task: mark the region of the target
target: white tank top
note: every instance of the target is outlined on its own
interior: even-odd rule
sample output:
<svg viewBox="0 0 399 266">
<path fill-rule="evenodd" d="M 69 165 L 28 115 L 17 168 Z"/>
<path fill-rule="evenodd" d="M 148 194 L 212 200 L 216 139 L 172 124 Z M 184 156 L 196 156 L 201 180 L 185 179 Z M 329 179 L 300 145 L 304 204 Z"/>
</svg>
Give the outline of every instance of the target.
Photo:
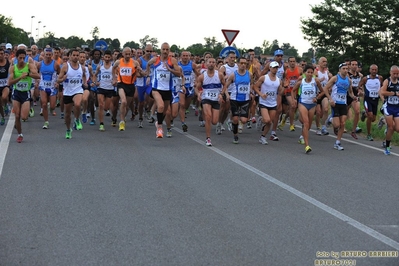
<svg viewBox="0 0 399 266">
<path fill-rule="evenodd" d="M 214 101 L 218 101 L 219 97 L 218 99 L 220 93 L 222 89 L 222 85 L 220 80 L 218 71 L 215 70 L 214 74 L 211 78 L 208 74 L 208 70 L 203 73 L 204 77 L 203 83 L 202 88 L 203 86 L 202 100 L 206 99 L 209 100 Z"/>
<path fill-rule="evenodd" d="M 112 74 L 113 68 L 112 63 L 108 69 L 107 69 L 104 64 L 102 66 L 101 64 L 100 70 L 98 75 L 99 83 L 100 83 L 99 88 L 107 90 L 112 90 L 114 89 L 112 83 Z"/>
<path fill-rule="evenodd" d="M 229 76 L 233 73 L 234 73 L 234 71 L 238 70 L 238 68 L 237 64 L 234 64 L 234 66 L 230 66 L 227 64 L 224 65 L 225 69 L 226 77 L 225 76 L 226 80 L 227 80 Z M 228 92 L 230 92 L 231 93 L 234 89 L 234 84 L 230 84 L 230 86 L 228 88 Z"/>
<path fill-rule="evenodd" d="M 324 87 L 327 83 L 329 79 L 329 74 L 328 70 L 324 70 L 326 71 L 324 73 L 319 70 L 317 70 L 317 76 L 321 83 L 322 87 Z"/>
<path fill-rule="evenodd" d="M 73 69 L 69 62 L 67 62 L 68 66 L 68 69 L 66 74 L 67 78 L 64 82 L 64 96 L 72 96 L 79 93 L 83 93 L 82 83 L 83 73 L 82 68 L 80 64 L 78 64 L 78 69 Z"/>
<path fill-rule="evenodd" d="M 266 100 L 261 97 L 259 97 L 259 104 L 263 105 L 267 107 L 276 107 L 277 105 L 277 97 L 278 91 L 280 84 L 280 78 L 276 76 L 276 80 L 272 81 L 269 76 L 269 74 L 267 74 L 264 81 L 261 85 L 261 93 L 267 95 Z"/>
</svg>

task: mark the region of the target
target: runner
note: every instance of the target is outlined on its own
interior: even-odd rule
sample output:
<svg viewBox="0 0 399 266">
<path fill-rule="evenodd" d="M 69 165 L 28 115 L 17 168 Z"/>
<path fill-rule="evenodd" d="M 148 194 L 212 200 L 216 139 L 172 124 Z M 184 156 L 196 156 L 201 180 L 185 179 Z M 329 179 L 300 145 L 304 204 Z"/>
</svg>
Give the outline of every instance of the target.
<svg viewBox="0 0 399 266">
<path fill-rule="evenodd" d="M 294 86 L 292 91 L 292 95 L 299 95 L 298 102 L 299 118 L 302 125 L 302 133 L 298 142 L 305 145 L 305 153 L 308 153 L 312 151 L 311 147 L 309 145 L 309 130 L 311 127 L 315 112 L 318 99 L 317 92 L 323 90 L 322 86 L 319 80 L 313 76 L 314 74 L 314 68 L 310 65 L 306 65 L 304 69 L 305 77 L 299 80 Z M 293 105 L 296 106 L 296 99 Z"/>
<path fill-rule="evenodd" d="M 93 76 L 93 81 L 97 88 L 97 97 L 99 108 L 98 116 L 100 124 L 99 129 L 101 132 L 105 131 L 104 122 L 104 118 L 105 110 L 110 110 L 112 103 L 112 97 L 114 94 L 114 86 L 117 84 L 112 80 L 113 66 L 111 61 L 112 57 L 112 54 L 110 50 L 107 50 L 104 52 L 103 63 L 97 66 L 95 73 Z"/>
<path fill-rule="evenodd" d="M 65 109 L 65 122 L 67 130 L 65 136 L 66 139 L 72 139 L 71 121 L 71 117 L 72 109 L 73 107 L 73 113 L 75 117 L 74 124 L 74 128 L 77 130 L 82 130 L 83 126 L 80 120 L 81 106 L 82 99 L 83 95 L 83 87 L 88 87 L 87 83 L 86 72 L 79 60 L 81 53 L 76 49 L 71 49 L 68 54 L 70 58 L 69 62 L 64 63 L 57 80 L 58 83 L 64 83 L 63 98 Z"/>
<path fill-rule="evenodd" d="M 172 74 L 176 76 L 180 76 L 181 72 L 176 59 L 172 57 L 169 57 L 170 48 L 169 44 L 165 42 L 161 46 L 161 56 L 152 58 L 147 64 L 146 74 L 148 75 L 150 72 L 150 67 L 152 67 L 154 71 L 154 75 L 152 81 L 152 90 L 151 94 L 154 99 L 156 105 L 157 111 L 157 123 L 155 123 L 156 128 L 156 138 L 163 138 L 163 133 L 162 124 L 167 110 L 170 106 L 170 101 L 172 97 L 171 91 L 173 84 Z"/>
<path fill-rule="evenodd" d="M 27 120 L 29 113 L 31 96 L 30 95 L 30 91 L 32 83 L 32 79 L 37 79 L 41 78 L 37 71 L 36 67 L 34 63 L 25 62 L 25 59 L 27 56 L 25 49 L 19 49 L 16 53 L 17 63 L 10 67 L 9 72 L 8 85 L 13 87 L 12 97 L 13 103 L 13 108 L 15 115 L 15 127 L 18 133 L 17 143 L 21 143 L 23 141 L 23 137 L 21 124 L 21 120 Z"/>
<path fill-rule="evenodd" d="M 390 69 L 390 77 L 385 80 L 384 81 L 379 94 L 387 98 L 386 104 L 384 107 L 384 113 L 387 126 L 387 130 L 386 137 L 384 155 L 390 155 L 391 146 L 390 145 L 394 132 L 399 132 L 399 80 L 398 82 L 399 74 L 399 68 L 397 65 L 393 65 Z"/>
<path fill-rule="evenodd" d="M 43 129 L 48 129 L 49 125 L 49 121 L 48 102 L 50 103 L 50 111 L 54 117 L 56 115 L 55 111 L 57 94 L 58 94 L 58 82 L 56 84 L 57 76 L 60 72 L 60 67 L 58 63 L 53 59 L 53 52 L 52 48 L 45 48 L 44 60 L 38 63 L 37 66 L 38 71 L 41 75 L 40 83 L 39 87 L 41 103 L 42 113 L 45 123 L 44 121 Z"/>
<path fill-rule="evenodd" d="M 7 116 L 9 112 L 8 105 L 9 95 L 10 91 L 8 83 L 8 74 L 10 66 L 10 62 L 5 58 L 5 52 L 1 47 L 0 49 L 0 98 L 1 96 L 0 103 L 0 114 L 1 116 L 0 125 L 4 125 L 5 123 L 5 116 Z"/>
<path fill-rule="evenodd" d="M 120 99 L 120 116 L 119 131 L 125 131 L 125 120 L 130 104 L 133 99 L 136 88 L 134 84 L 138 73 L 144 76 L 146 74 L 142 72 L 138 62 L 132 59 L 132 51 L 130 47 L 125 47 L 122 53 L 123 57 L 115 62 L 113 68 L 113 81 L 117 83 L 118 94 Z"/>
<path fill-rule="evenodd" d="M 242 124 L 247 123 L 249 110 L 250 101 L 251 85 L 252 75 L 247 69 L 248 60 L 244 57 L 240 57 L 238 63 L 238 70 L 234 71 L 228 78 L 225 85 L 224 84 L 223 92 L 227 91 L 231 84 L 233 84 L 234 88 L 231 92 L 230 97 L 227 93 L 226 101 L 230 101 L 232 122 L 232 130 L 234 135 L 233 142 L 234 144 L 238 144 L 238 125 L 240 120 Z"/>
<path fill-rule="evenodd" d="M 324 93 L 324 91 L 318 91 L 318 100 L 316 108 L 316 118 L 315 120 L 317 128 L 317 135 L 329 135 L 329 133 L 326 126 L 326 122 L 328 117 L 329 109 L 329 104 L 328 99 Z M 328 62 L 324 56 L 319 59 L 319 65 L 315 72 L 316 76 L 321 83 L 323 88 L 333 76 L 329 71 L 327 67 Z M 321 123 L 321 128 L 320 126 Z"/>
<path fill-rule="evenodd" d="M 256 93 L 260 96 L 259 101 L 259 105 L 260 111 L 264 125 L 262 131 L 262 133 L 259 139 L 259 142 L 264 145 L 268 144 L 266 136 L 271 127 L 276 115 L 278 107 L 281 103 L 281 98 L 284 91 L 282 80 L 278 77 L 277 73 L 281 67 L 277 61 L 274 61 L 270 63 L 269 62 L 268 67 L 269 71 L 266 72 L 267 74 L 260 77 L 258 81 L 255 84 L 254 89 Z M 274 138 L 271 140 L 275 140 Z"/>
<path fill-rule="evenodd" d="M 332 109 L 334 132 L 337 136 L 334 148 L 338 150 L 345 150 L 341 145 L 341 139 L 344 132 L 348 109 L 346 104 L 347 100 L 347 95 L 357 102 L 357 97 L 353 95 L 352 86 L 352 82 L 348 75 L 348 66 L 344 63 L 339 64 L 339 72 L 336 76 L 332 77 L 323 89 L 325 94 L 328 98 Z M 331 96 L 329 90 L 332 89 Z"/>
<path fill-rule="evenodd" d="M 276 75 L 280 80 L 284 80 L 286 67 L 283 61 L 283 57 L 284 53 L 282 49 L 276 49 L 274 52 L 274 60 L 270 62 L 267 63 L 262 71 L 261 75 L 265 75 L 269 72 L 270 68 L 271 68 L 270 65 L 273 61 L 278 63 L 278 69 L 276 73 Z M 273 116 L 272 125 L 272 129 L 271 133 L 270 140 L 276 141 L 280 140 L 279 139 L 276 133 L 277 128 L 280 115 L 282 112 L 282 102 L 278 102 L 280 103 L 277 106 L 276 113 L 277 114 Z M 278 98 L 282 101 L 283 97 Z"/>
<path fill-rule="evenodd" d="M 208 58 L 206 62 L 207 70 L 202 73 L 198 78 L 196 84 L 196 88 L 195 88 L 198 99 L 202 104 L 202 109 L 205 122 L 206 141 L 205 142 L 206 146 L 212 146 L 211 139 L 211 126 L 217 124 L 219 119 L 219 113 L 220 105 L 223 101 L 223 94 L 226 98 L 228 93 L 224 90 L 225 84 L 225 80 L 224 75 L 220 72 L 215 70 L 216 64 L 216 60 L 213 58 Z"/>
<path fill-rule="evenodd" d="M 139 117 L 138 126 L 139 128 L 143 128 L 143 119 L 144 107 L 146 103 L 150 110 L 153 103 L 153 99 L 149 96 L 151 93 L 152 88 L 151 87 L 151 79 L 153 74 L 152 71 L 149 74 L 142 77 L 138 77 L 136 80 L 136 84 L 138 97 L 138 113 Z M 144 50 L 144 55 L 137 59 L 139 64 L 142 69 L 146 69 L 148 61 L 152 58 L 153 46 L 147 43 Z"/>
<path fill-rule="evenodd" d="M 183 84 L 185 88 L 185 95 L 180 95 L 179 98 L 180 111 L 179 109 L 180 119 L 182 124 L 182 128 L 183 132 L 187 132 L 188 128 L 185 122 L 185 112 L 190 106 L 191 101 L 195 93 L 194 86 L 194 82 L 195 78 L 199 76 L 199 72 L 194 62 L 190 60 L 190 52 L 184 50 L 181 55 L 181 59 L 178 63 L 182 69 L 184 76 L 184 80 Z"/>
<path fill-rule="evenodd" d="M 347 102 L 348 112 L 350 112 L 349 108 L 350 110 L 351 106 L 354 112 L 353 121 L 353 125 L 351 133 L 351 135 L 354 139 L 358 139 L 357 134 L 355 133 L 360 133 L 361 129 L 357 127 L 360 117 L 360 102 L 358 96 L 358 91 L 359 83 L 363 76 L 362 74 L 358 72 L 358 61 L 354 59 L 350 61 L 350 69 L 348 73 L 348 75 L 352 82 L 352 87 L 353 93 L 355 96 L 357 100 L 353 101 L 351 97 L 347 97 Z M 348 115 L 351 116 L 351 114 Z"/>
<path fill-rule="evenodd" d="M 367 140 L 372 141 L 374 140 L 371 134 L 371 123 L 375 121 L 377 113 L 380 95 L 379 96 L 379 91 L 381 86 L 383 82 L 382 77 L 378 75 L 378 65 L 372 64 L 369 70 L 370 74 L 362 78 L 359 84 L 359 96 L 364 96 L 364 106 L 365 110 L 362 113 L 361 120 L 364 122 L 367 115 L 366 129 L 367 127 Z M 364 91 L 362 90 L 364 86 Z"/>
</svg>

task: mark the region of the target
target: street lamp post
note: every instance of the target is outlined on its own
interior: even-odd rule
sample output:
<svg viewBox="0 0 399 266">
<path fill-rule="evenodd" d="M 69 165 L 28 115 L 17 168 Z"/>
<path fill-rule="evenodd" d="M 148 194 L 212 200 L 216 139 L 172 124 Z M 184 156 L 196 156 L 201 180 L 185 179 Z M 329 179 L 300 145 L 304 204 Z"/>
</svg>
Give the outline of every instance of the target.
<svg viewBox="0 0 399 266">
<path fill-rule="evenodd" d="M 44 39 L 45 30 L 46 26 L 44 24 L 43 28 L 43 32 L 42 43 L 42 49 L 44 46 L 44 42 L 43 37 Z"/>
<path fill-rule="evenodd" d="M 30 40 L 30 47 L 32 44 L 33 32 L 32 32 L 33 18 L 35 18 L 35 16 L 31 16 L 31 25 Z"/>
<path fill-rule="evenodd" d="M 38 21 L 37 33 L 38 37 L 38 42 L 40 38 L 40 25 L 41 21 Z"/>
</svg>

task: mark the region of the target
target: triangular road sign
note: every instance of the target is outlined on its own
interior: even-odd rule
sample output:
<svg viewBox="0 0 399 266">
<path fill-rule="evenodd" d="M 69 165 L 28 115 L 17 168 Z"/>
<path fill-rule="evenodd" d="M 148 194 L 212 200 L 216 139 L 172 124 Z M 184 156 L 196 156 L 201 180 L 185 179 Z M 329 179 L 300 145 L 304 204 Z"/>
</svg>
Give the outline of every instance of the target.
<svg viewBox="0 0 399 266">
<path fill-rule="evenodd" d="M 234 40 L 237 36 L 239 32 L 239 30 L 230 30 L 222 29 L 222 32 L 225 37 L 226 40 L 229 46 L 233 43 Z"/>
</svg>

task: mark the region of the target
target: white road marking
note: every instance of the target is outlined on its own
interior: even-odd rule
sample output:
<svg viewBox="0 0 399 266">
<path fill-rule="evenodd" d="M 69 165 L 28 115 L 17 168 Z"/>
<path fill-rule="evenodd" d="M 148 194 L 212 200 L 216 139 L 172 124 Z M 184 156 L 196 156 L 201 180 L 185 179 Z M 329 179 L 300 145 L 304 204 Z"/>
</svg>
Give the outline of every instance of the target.
<svg viewBox="0 0 399 266">
<path fill-rule="evenodd" d="M 2 172 L 6 156 L 10 141 L 15 122 L 15 115 L 12 113 L 11 113 L 6 121 L 7 121 L 6 127 L 4 131 L 3 135 L 0 141 L 0 178 L 1 180 Z"/>
<path fill-rule="evenodd" d="M 346 223 L 363 232 L 381 242 L 399 251 L 399 243 L 392 239 L 361 223 L 346 215 L 323 203 L 300 191 L 288 185 L 265 173 L 228 154 L 213 146 L 211 147 L 205 147 L 205 142 L 189 134 L 185 133 L 179 129 L 175 128 L 173 129 L 182 134 L 188 138 L 202 145 L 206 148 L 212 151 L 237 164 L 258 175 L 268 181 L 306 201 L 320 209 L 328 213 Z"/>
</svg>

